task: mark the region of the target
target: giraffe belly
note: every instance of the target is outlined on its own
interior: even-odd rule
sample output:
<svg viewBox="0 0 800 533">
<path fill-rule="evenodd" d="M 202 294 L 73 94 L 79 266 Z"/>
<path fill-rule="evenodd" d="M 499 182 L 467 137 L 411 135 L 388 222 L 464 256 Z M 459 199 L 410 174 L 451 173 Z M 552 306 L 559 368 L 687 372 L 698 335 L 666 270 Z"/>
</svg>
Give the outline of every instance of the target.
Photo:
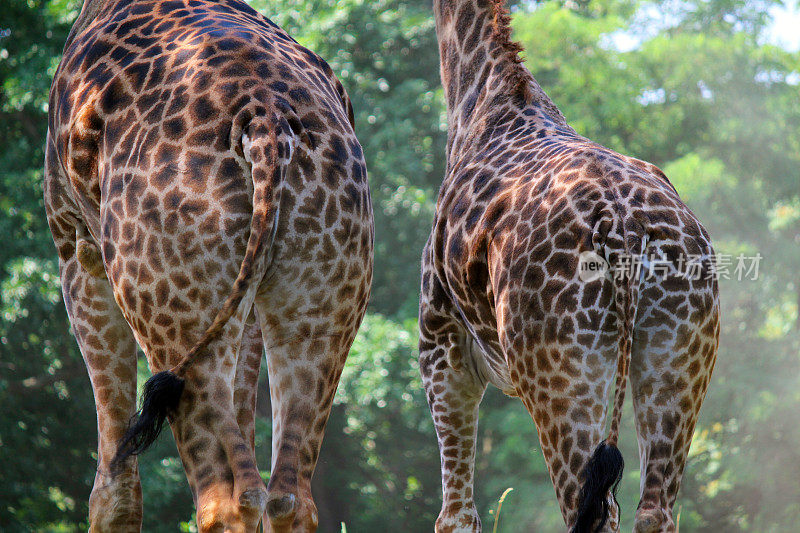
<svg viewBox="0 0 800 533">
<path fill-rule="evenodd" d="M 460 341 L 462 356 L 461 366 L 474 375 L 483 383 L 490 383 L 500 389 L 508 396 L 518 396 L 516 389 L 512 383 L 508 366 L 502 351 L 496 340 L 491 341 L 491 334 L 486 335 L 485 330 L 490 328 L 484 327 L 481 333 L 477 333 L 474 327 L 462 319 L 461 321 L 467 330 L 464 336 Z"/>
</svg>

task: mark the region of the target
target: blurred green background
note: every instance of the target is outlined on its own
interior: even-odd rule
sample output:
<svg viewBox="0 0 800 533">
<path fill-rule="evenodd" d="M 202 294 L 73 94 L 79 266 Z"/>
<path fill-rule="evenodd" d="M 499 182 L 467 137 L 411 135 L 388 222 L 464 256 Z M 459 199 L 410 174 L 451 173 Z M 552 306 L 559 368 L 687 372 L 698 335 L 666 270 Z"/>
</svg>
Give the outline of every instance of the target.
<svg viewBox="0 0 800 533">
<path fill-rule="evenodd" d="M 758 281 L 722 281 L 723 321 L 719 359 L 695 437 L 677 508 L 682 531 L 796 531 L 800 520 L 800 154 L 800 56 L 795 43 L 778 41 L 776 27 L 800 34 L 796 9 L 775 0 L 573 0 L 514 3 L 514 36 L 524 44 L 526 64 L 578 132 L 619 151 L 659 164 L 712 234 L 718 253 L 763 255 Z M 376 220 L 376 268 L 372 302 L 342 379 L 314 481 L 322 532 L 338 531 L 343 521 L 349 531 L 430 531 L 440 506 L 439 452 L 415 364 L 419 255 L 431 223 L 437 188 L 443 176 L 446 126 L 430 0 L 256 0 L 252 5 L 329 61 L 353 99 L 359 136 L 368 160 Z M 42 207 L 42 173 L 48 88 L 70 25 L 80 8 L 79 0 L 3 0 L 0 6 L 0 476 L 0 531 L 86 531 L 87 502 L 94 474 L 96 435 L 92 391 L 59 296 L 56 259 Z M 475 496 L 487 531 L 494 523 L 490 510 L 506 487 L 514 487 L 504 504 L 498 531 L 563 531 L 563 525 L 539 448 L 535 427 L 520 403 L 491 390 L 482 405 Z M 191 497 L 170 435 L 142 458 L 146 532 L 193 531 Z M 629 409 L 620 443 L 627 462 L 620 498 L 626 531 L 630 529 L 638 497 L 638 456 Z M 258 461 L 268 466 L 270 428 L 265 383 L 261 384 Z"/>
</svg>

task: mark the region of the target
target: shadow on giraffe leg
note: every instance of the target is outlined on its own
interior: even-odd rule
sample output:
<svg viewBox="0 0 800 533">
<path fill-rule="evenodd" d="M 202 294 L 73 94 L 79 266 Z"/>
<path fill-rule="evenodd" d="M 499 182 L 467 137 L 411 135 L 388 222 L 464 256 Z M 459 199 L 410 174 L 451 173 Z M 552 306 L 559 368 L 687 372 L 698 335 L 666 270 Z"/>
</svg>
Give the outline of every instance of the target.
<svg viewBox="0 0 800 533">
<path fill-rule="evenodd" d="M 355 330 L 344 333 L 331 333 L 330 322 L 324 314 L 320 319 L 314 308 L 297 314 L 298 318 L 290 321 L 276 314 L 270 301 L 257 301 L 266 345 L 272 413 L 272 442 L 271 473 L 267 489 L 268 494 L 264 518 L 265 530 L 274 533 L 317 531 L 318 513 L 311 491 L 311 481 L 336 388 Z"/>
<path fill-rule="evenodd" d="M 177 405 L 171 414 L 170 425 L 191 486 L 197 509 L 197 525 L 200 532 L 250 533 L 255 531 L 266 506 L 266 488 L 257 470 L 253 448 L 253 433 L 248 429 L 251 421 L 236 416 L 249 409 L 237 409 L 235 402 L 244 402 L 242 394 L 236 394 L 238 369 L 239 336 L 242 324 L 238 319 L 229 332 L 207 346 L 208 353 L 194 362 L 186 371 L 182 379 L 182 387 Z M 153 371 L 163 374 L 163 369 L 151 367 Z M 160 358 L 152 357 L 151 364 Z M 245 421 L 245 429 L 239 425 Z"/>
<path fill-rule="evenodd" d="M 89 501 L 89 511 L 90 533 L 139 532 L 142 518 L 142 493 L 136 458 L 130 458 L 122 471 L 118 472 L 113 475 L 97 472 Z"/>
</svg>

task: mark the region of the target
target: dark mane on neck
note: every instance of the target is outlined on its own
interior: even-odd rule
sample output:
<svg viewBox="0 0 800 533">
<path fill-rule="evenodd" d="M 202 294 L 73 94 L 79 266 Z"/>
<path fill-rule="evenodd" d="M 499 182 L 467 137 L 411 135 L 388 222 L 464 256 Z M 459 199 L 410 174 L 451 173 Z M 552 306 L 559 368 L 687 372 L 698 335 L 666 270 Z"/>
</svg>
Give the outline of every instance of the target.
<svg viewBox="0 0 800 533">
<path fill-rule="evenodd" d="M 511 38 L 511 18 L 505 0 L 489 0 L 492 19 L 492 31 L 495 42 L 502 48 L 506 65 L 507 77 L 519 94 L 525 96 L 528 92 L 528 85 L 531 79 L 529 72 L 525 68 L 519 55 L 524 49 L 522 45 Z"/>
</svg>

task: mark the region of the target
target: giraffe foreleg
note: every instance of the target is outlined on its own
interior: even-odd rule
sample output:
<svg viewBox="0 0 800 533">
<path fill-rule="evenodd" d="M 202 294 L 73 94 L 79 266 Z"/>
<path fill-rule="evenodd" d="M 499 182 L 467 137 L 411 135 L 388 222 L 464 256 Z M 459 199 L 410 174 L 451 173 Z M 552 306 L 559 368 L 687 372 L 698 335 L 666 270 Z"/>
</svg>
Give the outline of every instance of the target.
<svg viewBox="0 0 800 533">
<path fill-rule="evenodd" d="M 258 381 L 264 350 L 263 340 L 259 323 L 254 311 L 245 325 L 245 330 L 243 336 L 236 367 L 234 390 L 234 406 L 236 410 L 236 417 L 242 434 L 252 450 L 255 450 L 255 428 Z"/>
<path fill-rule="evenodd" d="M 478 418 L 478 408 L 486 388 L 463 364 L 458 370 L 450 364 L 454 361 L 462 361 L 462 350 L 466 348 L 458 340 L 467 338 L 465 333 L 451 334 L 460 327 L 452 321 L 450 327 L 435 333 L 429 330 L 425 320 L 426 312 L 423 307 L 420 316 L 420 369 L 438 439 L 440 453 L 442 476 L 443 504 L 435 526 L 437 532 L 477 532 L 481 530 L 481 521 L 474 502 L 474 465 Z"/>
</svg>

